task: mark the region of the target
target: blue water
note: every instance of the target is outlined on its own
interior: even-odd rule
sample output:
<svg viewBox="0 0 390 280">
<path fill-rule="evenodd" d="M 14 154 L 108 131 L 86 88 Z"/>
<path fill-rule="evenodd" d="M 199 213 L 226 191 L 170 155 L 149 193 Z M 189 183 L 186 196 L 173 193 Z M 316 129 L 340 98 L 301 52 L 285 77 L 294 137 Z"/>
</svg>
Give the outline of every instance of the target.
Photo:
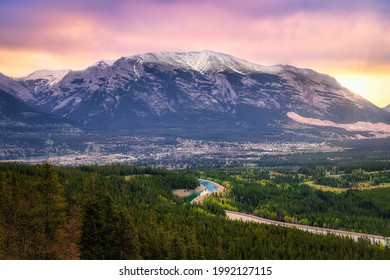
<svg viewBox="0 0 390 280">
<path fill-rule="evenodd" d="M 206 181 L 199 179 L 198 178 L 198 182 L 201 184 L 206 187 L 209 192 L 214 192 L 218 190 L 218 188 L 214 183 Z"/>
</svg>

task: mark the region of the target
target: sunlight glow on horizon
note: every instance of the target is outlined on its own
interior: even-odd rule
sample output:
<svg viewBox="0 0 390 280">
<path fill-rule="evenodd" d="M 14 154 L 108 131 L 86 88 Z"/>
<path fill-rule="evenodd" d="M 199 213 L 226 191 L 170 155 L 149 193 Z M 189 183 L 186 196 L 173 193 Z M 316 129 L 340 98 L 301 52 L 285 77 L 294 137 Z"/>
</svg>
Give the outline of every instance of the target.
<svg viewBox="0 0 390 280">
<path fill-rule="evenodd" d="M 352 75 L 354 76 L 347 76 L 343 78 L 339 78 L 340 82 L 343 86 L 360 95 L 367 99 L 369 96 L 370 87 L 372 87 L 372 78 L 370 79 L 369 77 Z"/>
<path fill-rule="evenodd" d="M 382 76 L 371 74 L 345 74 L 337 77 L 337 81 L 343 86 L 349 89 L 353 92 L 359 95 L 368 100 L 379 107 L 382 108 L 390 104 L 390 90 L 388 90 L 387 86 L 390 76 Z"/>
</svg>

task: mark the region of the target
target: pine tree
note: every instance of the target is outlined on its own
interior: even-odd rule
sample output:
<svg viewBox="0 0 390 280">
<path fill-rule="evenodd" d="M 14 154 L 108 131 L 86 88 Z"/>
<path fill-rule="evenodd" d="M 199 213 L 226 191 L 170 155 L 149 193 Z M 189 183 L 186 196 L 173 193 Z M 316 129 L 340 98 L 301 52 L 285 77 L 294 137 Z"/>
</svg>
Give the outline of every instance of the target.
<svg viewBox="0 0 390 280">
<path fill-rule="evenodd" d="M 186 250 L 186 248 L 181 237 L 176 234 L 171 242 L 169 259 L 170 258 L 171 259 L 179 260 L 183 259 L 187 259 Z"/>
<path fill-rule="evenodd" d="M 16 211 L 15 194 L 15 186 L 12 186 L 9 181 L 10 181 L 6 173 L 1 172 L 0 175 L 0 259 L 10 259 L 14 258 L 14 241 L 16 234 L 15 221 L 16 223 L 16 217 L 15 209 Z"/>
<path fill-rule="evenodd" d="M 118 216 L 118 221 L 116 224 L 115 237 L 117 240 L 119 256 L 117 257 L 120 259 L 140 259 L 140 250 L 141 246 L 138 233 L 132 221 L 131 217 L 129 213 L 124 211 L 121 211 Z"/>
<path fill-rule="evenodd" d="M 104 259 L 103 238 L 102 234 L 103 222 L 101 219 L 101 212 L 100 208 L 101 206 L 96 199 L 90 199 L 85 205 L 83 211 L 83 220 L 82 229 L 80 245 L 81 259 Z"/>
<path fill-rule="evenodd" d="M 53 166 L 46 162 L 43 165 L 42 177 L 39 189 L 42 199 L 42 204 L 40 210 L 41 217 L 40 218 L 40 225 L 43 230 L 42 243 L 42 254 L 40 257 L 44 259 L 57 259 L 59 256 L 59 252 L 57 251 L 63 242 L 65 237 L 64 234 L 66 226 L 66 200 L 64 194 L 64 187 L 60 182 L 57 174 Z"/>
</svg>

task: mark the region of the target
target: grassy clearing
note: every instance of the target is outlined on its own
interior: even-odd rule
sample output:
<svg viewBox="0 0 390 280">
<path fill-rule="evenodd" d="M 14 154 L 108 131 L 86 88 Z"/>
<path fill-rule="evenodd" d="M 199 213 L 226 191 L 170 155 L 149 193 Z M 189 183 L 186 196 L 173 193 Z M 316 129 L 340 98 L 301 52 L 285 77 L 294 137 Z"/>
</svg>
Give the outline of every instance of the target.
<svg viewBox="0 0 390 280">
<path fill-rule="evenodd" d="M 124 179 L 128 181 L 138 177 L 152 177 L 152 175 L 148 174 L 136 174 L 134 175 L 130 175 L 124 176 Z"/>
<path fill-rule="evenodd" d="M 370 185 L 370 183 L 368 182 L 363 182 L 357 183 L 356 187 L 350 188 L 343 188 L 331 187 L 323 185 L 316 184 L 312 181 L 306 181 L 305 183 L 310 187 L 323 191 L 326 191 L 338 193 L 346 192 L 348 190 L 370 190 L 384 188 L 388 188 L 390 187 L 390 183 L 382 183 L 378 185 L 374 186 Z"/>
<path fill-rule="evenodd" d="M 308 181 L 306 182 L 305 182 L 308 186 L 313 188 L 316 189 L 323 191 L 324 191 L 339 193 L 345 192 L 349 189 L 345 188 L 340 188 L 332 187 L 316 184 L 312 181 Z"/>
</svg>

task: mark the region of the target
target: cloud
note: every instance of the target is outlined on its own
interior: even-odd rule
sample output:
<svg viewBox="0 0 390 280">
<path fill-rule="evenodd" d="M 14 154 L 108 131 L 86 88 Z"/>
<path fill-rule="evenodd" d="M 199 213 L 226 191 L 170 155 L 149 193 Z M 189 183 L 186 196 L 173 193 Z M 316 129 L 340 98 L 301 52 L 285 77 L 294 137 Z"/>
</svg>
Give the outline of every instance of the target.
<svg viewBox="0 0 390 280">
<path fill-rule="evenodd" d="M 82 69 L 101 59 L 114 59 L 124 56 L 153 51 L 197 51 L 209 49 L 234 55 L 259 64 L 268 65 L 281 63 L 310 68 L 333 75 L 342 75 L 354 72 L 370 75 L 379 72 L 390 81 L 390 39 L 389 35 L 390 17 L 390 0 L 330 0 L 326 1 L 308 0 L 213 0 L 146 0 L 140 1 L 118 0 L 71 0 L 63 1 L 41 0 L 3 0 L 0 5 L 0 72 L 11 75 L 22 76 L 41 68 L 59 69 L 63 68 Z M 375 89 L 372 95 L 384 100 L 388 93 L 389 84 L 381 83 L 382 90 Z"/>
<path fill-rule="evenodd" d="M 264 0 L 260 1 L 244 0 L 196 0 L 155 0 L 135 1 L 87 0 L 81 1 L 71 0 L 63 1 L 41 0 L 3 0 L 0 5 L 0 59 L 9 61 L 7 69 L 0 69 L 4 72 L 11 71 L 12 63 L 9 59 L 18 55 L 38 63 L 37 57 L 50 57 L 50 65 L 65 63 L 62 67 L 78 69 L 89 65 L 100 59 L 113 59 L 122 56 L 153 51 L 185 51 L 210 49 L 227 53 L 261 64 L 289 64 L 325 71 L 334 69 L 346 71 L 352 67 L 360 70 L 390 72 L 390 39 L 389 35 L 390 18 L 384 14 L 390 14 L 390 0 L 333 0 L 325 1 L 303 0 Z M 41 68 L 49 68 L 44 65 L 49 60 L 43 59 Z"/>
<path fill-rule="evenodd" d="M 335 127 L 344 129 L 348 131 L 357 131 L 359 132 L 364 131 L 377 132 L 382 133 L 377 135 L 379 139 L 383 137 L 385 138 L 390 136 L 390 125 L 383 123 L 375 123 L 359 121 L 354 123 L 337 123 L 327 120 L 323 120 L 311 118 L 307 118 L 300 115 L 294 112 L 288 112 L 287 115 L 289 118 L 299 123 L 311 125 L 315 126 L 330 127 Z"/>
</svg>

